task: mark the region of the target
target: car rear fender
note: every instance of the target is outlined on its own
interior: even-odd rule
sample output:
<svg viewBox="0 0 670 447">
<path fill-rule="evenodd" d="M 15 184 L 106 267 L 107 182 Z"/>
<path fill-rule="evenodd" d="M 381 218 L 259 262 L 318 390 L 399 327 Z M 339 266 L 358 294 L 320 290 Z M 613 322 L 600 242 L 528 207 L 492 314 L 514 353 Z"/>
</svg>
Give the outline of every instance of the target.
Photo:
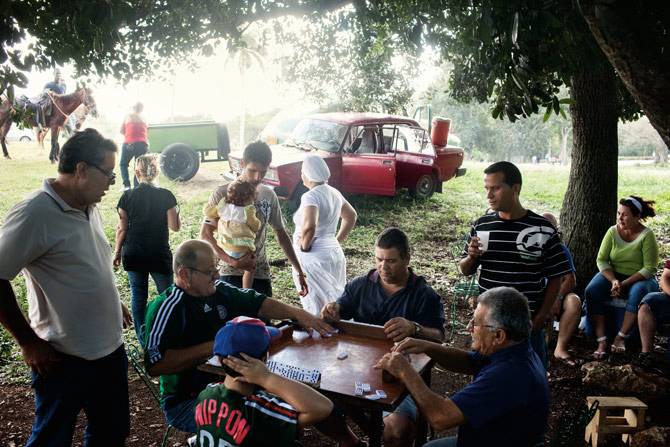
<svg viewBox="0 0 670 447">
<path fill-rule="evenodd" d="M 438 169 L 440 177 L 438 177 L 440 182 L 447 181 L 456 175 L 459 167 L 463 164 L 463 148 L 452 146 L 435 146 L 436 157 L 433 166 Z"/>
</svg>

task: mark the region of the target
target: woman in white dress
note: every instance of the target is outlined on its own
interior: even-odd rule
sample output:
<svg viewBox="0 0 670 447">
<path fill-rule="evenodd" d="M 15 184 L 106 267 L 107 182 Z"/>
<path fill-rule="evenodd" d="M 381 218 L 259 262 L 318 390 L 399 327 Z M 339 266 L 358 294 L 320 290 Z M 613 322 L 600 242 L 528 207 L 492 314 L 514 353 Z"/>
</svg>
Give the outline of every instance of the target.
<svg viewBox="0 0 670 447">
<path fill-rule="evenodd" d="M 326 303 L 334 301 L 342 294 L 346 281 L 346 261 L 340 245 L 351 231 L 356 221 L 357 213 L 339 191 L 327 184 L 331 172 L 322 157 L 311 155 L 304 159 L 302 167 L 302 181 L 309 190 L 301 197 L 301 205 L 294 215 L 295 232 L 293 238 L 294 248 L 306 277 L 309 293 L 301 297 L 303 308 L 318 317 L 322 308 Z M 297 271 L 293 268 L 293 276 L 298 292 L 301 289 Z M 338 233 L 337 228 L 340 217 L 342 222 Z"/>
</svg>

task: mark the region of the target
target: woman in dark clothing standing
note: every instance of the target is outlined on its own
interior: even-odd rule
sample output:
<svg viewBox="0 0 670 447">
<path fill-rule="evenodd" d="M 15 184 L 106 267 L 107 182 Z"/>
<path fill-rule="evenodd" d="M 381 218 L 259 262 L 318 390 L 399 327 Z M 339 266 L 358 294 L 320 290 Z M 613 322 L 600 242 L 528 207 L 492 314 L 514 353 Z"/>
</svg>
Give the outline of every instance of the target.
<svg viewBox="0 0 670 447">
<path fill-rule="evenodd" d="M 139 181 L 139 186 L 134 189 L 124 192 L 118 203 L 117 208 L 120 219 L 117 228 L 115 251 L 113 262 L 117 268 L 122 262 L 128 274 L 132 294 L 131 308 L 138 341 L 144 347 L 144 336 L 143 332 L 148 294 L 148 277 L 150 273 L 160 294 L 173 283 L 172 254 L 170 250 L 168 228 L 177 232 L 181 225 L 175 196 L 168 190 L 155 186 L 154 181 L 158 173 L 157 163 L 153 155 L 143 155 L 137 159 L 135 175 Z"/>
</svg>

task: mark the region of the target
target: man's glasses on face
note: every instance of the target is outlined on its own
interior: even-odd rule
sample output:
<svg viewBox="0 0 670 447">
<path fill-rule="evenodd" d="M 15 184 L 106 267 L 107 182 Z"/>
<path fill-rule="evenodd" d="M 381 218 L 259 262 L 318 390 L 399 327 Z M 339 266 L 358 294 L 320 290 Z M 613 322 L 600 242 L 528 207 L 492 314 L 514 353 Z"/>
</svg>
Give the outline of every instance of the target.
<svg viewBox="0 0 670 447">
<path fill-rule="evenodd" d="M 200 270 L 196 268 L 190 267 L 185 267 L 188 268 L 190 270 L 198 272 L 206 276 L 213 277 L 217 275 L 218 271 L 219 270 L 215 269 L 207 271 Z"/>
<path fill-rule="evenodd" d="M 493 329 L 497 329 L 497 327 L 492 325 L 478 324 L 477 325 L 474 321 L 474 318 L 472 318 L 469 322 L 467 326 L 467 328 L 468 328 L 472 327 L 473 332 L 476 327 L 485 327 Z"/>
<path fill-rule="evenodd" d="M 104 170 L 98 166 L 94 164 L 88 164 L 88 165 L 93 167 L 106 176 L 110 182 L 114 182 L 118 174 Z"/>
</svg>

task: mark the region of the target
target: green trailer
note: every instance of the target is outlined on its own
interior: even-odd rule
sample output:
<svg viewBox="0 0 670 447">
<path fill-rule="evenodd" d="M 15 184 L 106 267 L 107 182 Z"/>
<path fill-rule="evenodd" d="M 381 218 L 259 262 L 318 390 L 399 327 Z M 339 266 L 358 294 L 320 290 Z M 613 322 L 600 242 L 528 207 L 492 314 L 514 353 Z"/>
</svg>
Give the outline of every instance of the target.
<svg viewBox="0 0 670 447">
<path fill-rule="evenodd" d="M 230 150 L 230 145 L 227 125 L 213 121 L 198 121 L 196 122 L 186 122 L 151 124 L 147 127 L 147 136 L 150 143 L 149 152 L 160 153 L 160 166 L 163 174 L 171 180 L 184 181 L 190 180 L 197 172 L 201 162 L 210 162 L 226 160 Z"/>
</svg>

